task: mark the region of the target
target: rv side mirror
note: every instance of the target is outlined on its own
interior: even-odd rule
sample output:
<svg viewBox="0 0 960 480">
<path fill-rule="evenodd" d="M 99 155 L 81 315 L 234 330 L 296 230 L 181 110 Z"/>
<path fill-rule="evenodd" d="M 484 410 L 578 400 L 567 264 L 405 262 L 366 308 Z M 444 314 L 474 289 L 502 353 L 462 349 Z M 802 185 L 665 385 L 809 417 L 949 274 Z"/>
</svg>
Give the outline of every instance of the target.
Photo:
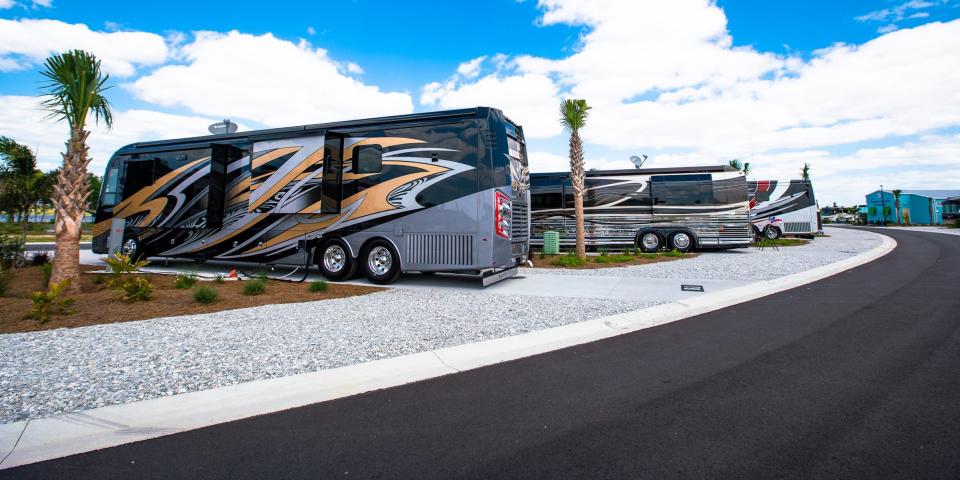
<svg viewBox="0 0 960 480">
<path fill-rule="evenodd" d="M 363 145 L 354 147 L 353 156 L 353 171 L 357 174 L 366 174 L 379 173 L 382 169 L 382 147 L 379 145 Z"/>
</svg>

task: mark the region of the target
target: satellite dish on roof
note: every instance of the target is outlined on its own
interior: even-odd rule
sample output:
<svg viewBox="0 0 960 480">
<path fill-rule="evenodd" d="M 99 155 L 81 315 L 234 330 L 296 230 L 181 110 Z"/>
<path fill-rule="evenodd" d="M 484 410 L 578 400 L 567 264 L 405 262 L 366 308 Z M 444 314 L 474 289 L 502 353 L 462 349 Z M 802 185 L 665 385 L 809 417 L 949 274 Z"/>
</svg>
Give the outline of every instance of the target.
<svg viewBox="0 0 960 480">
<path fill-rule="evenodd" d="M 222 120 L 224 121 L 213 124 L 208 127 L 209 132 L 215 135 L 235 133 L 238 129 L 238 125 L 232 122 L 228 119 Z"/>
<path fill-rule="evenodd" d="M 648 158 L 648 156 L 644 154 L 640 155 L 642 156 L 630 156 L 630 161 L 636 166 L 634 167 L 638 169 L 642 167 L 644 163 Z"/>
</svg>

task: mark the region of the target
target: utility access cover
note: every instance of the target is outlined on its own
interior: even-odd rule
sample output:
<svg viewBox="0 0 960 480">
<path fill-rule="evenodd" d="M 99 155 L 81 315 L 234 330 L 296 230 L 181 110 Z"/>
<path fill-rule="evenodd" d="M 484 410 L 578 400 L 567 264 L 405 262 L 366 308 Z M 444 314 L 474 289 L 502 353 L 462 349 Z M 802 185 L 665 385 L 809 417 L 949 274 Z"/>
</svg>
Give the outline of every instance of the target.
<svg viewBox="0 0 960 480">
<path fill-rule="evenodd" d="M 702 285 L 681 285 L 681 291 L 700 292 L 704 292 L 704 289 Z"/>
</svg>

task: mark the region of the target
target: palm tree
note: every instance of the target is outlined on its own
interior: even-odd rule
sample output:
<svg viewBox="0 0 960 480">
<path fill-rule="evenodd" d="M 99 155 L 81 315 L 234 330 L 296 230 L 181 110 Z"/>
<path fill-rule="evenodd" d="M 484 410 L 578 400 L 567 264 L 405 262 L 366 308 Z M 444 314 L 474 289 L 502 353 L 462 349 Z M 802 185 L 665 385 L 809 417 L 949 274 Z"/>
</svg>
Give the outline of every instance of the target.
<svg viewBox="0 0 960 480">
<path fill-rule="evenodd" d="M 809 182 L 810 180 L 810 164 L 805 162 L 801 170 L 801 176 L 803 181 Z"/>
<path fill-rule="evenodd" d="M 112 126 L 112 116 L 110 106 L 104 94 L 109 75 L 101 71 L 101 63 L 93 54 L 79 50 L 54 55 L 45 60 L 43 74 L 48 81 L 41 89 L 46 98 L 41 105 L 49 112 L 51 117 L 68 123 L 70 134 L 51 200 L 55 211 L 56 251 L 50 285 L 71 279 L 71 291 L 80 288 L 76 280 L 79 276 L 79 245 L 82 221 L 86 211 L 89 188 L 87 177 L 87 167 L 89 163 L 87 140 L 89 133 L 86 129 L 88 114 L 92 112 L 95 122 L 102 120 L 108 128 Z"/>
<path fill-rule="evenodd" d="M 25 243 L 28 228 L 29 212 L 30 208 L 36 200 L 38 178 L 42 177 L 42 173 L 36 168 L 36 159 L 33 152 L 27 147 L 7 137 L 0 137 L 0 195 L 2 195 L 3 207 L 8 213 L 15 212 L 18 216 L 20 227 L 20 242 Z"/>
<path fill-rule="evenodd" d="M 574 194 L 574 202 L 576 226 L 576 256 L 582 260 L 586 259 L 585 242 L 585 233 L 583 213 L 583 202 L 585 171 L 585 165 L 582 141 L 580 137 L 580 131 L 585 125 L 590 108 L 584 99 L 566 99 L 560 103 L 560 122 L 564 129 L 570 131 L 569 148 L 569 153 L 571 173 L 571 181 Z"/>
<path fill-rule="evenodd" d="M 901 224 L 900 203 L 900 197 L 903 190 L 895 189 L 891 191 L 894 196 L 895 202 L 895 207 L 897 218 L 897 225 Z"/>
<path fill-rule="evenodd" d="M 750 168 L 750 162 L 743 163 L 737 158 L 729 160 L 728 164 L 732 167 L 746 176 L 749 174 Z"/>
</svg>

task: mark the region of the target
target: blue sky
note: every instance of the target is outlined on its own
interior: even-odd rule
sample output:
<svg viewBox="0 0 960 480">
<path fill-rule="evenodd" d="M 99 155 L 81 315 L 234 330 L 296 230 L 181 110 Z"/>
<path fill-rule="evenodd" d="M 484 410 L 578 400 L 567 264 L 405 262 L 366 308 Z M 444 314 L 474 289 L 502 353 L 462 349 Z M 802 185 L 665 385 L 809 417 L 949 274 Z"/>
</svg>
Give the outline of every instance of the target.
<svg viewBox="0 0 960 480">
<path fill-rule="evenodd" d="M 559 98 L 584 97 L 595 107 L 586 133 L 588 168 L 624 167 L 630 154 L 647 153 L 655 166 L 719 163 L 735 157 L 752 162 L 755 178 L 793 177 L 805 160 L 811 162 L 821 202 L 859 203 L 876 182 L 910 188 L 960 188 L 960 119 L 957 93 L 941 85 L 957 85 L 960 2 L 949 0 L 810 1 L 680 0 L 666 2 L 565 0 L 460 2 L 428 1 L 404 3 L 387 1 L 317 2 L 231 3 L 230 9 L 206 2 L 89 2 L 0 0 L 0 133 L 39 147 L 40 160 L 53 166 L 60 141 L 56 126 L 27 119 L 39 80 L 37 65 L 50 52 L 77 46 L 95 51 L 113 75 L 112 102 L 119 113 L 114 131 L 93 134 L 94 171 L 102 167 L 111 150 L 130 141 L 203 133 L 202 125 L 228 115 L 249 129 L 484 104 L 498 107 L 526 127 L 533 170 L 563 169 L 567 139 L 554 122 Z"/>
</svg>

